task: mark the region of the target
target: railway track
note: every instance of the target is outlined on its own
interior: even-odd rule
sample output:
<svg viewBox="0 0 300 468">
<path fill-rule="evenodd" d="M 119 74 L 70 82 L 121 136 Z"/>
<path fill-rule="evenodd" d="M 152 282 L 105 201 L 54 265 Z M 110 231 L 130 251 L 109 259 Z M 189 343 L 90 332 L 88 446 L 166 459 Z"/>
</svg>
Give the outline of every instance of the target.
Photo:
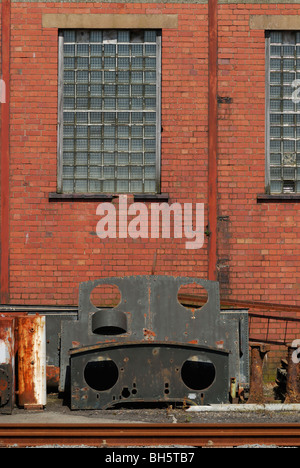
<svg viewBox="0 0 300 468">
<path fill-rule="evenodd" d="M 185 424 L 47 424 L 4 424 L 0 422 L 0 448 L 17 447 L 34 447 L 46 445 L 90 446 L 103 447 L 121 447 L 136 446 L 145 447 L 149 446 L 154 447 L 175 445 L 179 446 L 204 447 L 228 447 L 253 444 L 300 447 L 300 424 Z"/>
</svg>

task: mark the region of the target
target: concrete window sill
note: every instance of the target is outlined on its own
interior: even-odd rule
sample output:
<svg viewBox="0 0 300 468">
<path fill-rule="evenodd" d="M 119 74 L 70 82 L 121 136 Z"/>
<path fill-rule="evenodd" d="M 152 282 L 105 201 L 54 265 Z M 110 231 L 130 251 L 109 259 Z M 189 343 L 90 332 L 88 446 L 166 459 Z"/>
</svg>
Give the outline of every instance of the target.
<svg viewBox="0 0 300 468">
<path fill-rule="evenodd" d="M 115 198 L 117 198 L 121 195 L 127 195 L 125 194 L 98 194 L 84 193 L 80 194 L 76 193 L 65 194 L 55 193 L 49 193 L 49 202 L 70 202 L 81 201 L 86 202 L 90 201 L 93 202 L 97 201 L 100 202 L 111 201 Z M 168 202 L 169 198 L 169 195 L 165 193 L 161 194 L 127 194 L 129 197 L 133 195 L 134 201 L 146 202 L 148 201 L 155 202 Z"/>
<path fill-rule="evenodd" d="M 283 203 L 299 203 L 300 201 L 300 194 L 271 194 L 273 195 L 267 194 L 261 194 L 257 195 L 257 202 L 260 203 L 280 202 Z"/>
</svg>

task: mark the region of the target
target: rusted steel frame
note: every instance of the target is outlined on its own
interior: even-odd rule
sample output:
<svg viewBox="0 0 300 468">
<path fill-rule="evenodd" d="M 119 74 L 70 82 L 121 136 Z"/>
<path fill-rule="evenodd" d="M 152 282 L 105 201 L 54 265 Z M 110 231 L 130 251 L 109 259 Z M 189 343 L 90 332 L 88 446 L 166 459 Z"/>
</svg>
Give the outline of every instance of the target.
<svg viewBox="0 0 300 468">
<path fill-rule="evenodd" d="M 263 361 L 265 356 L 270 349 L 267 345 L 259 344 L 252 344 L 251 347 L 251 357 L 250 380 L 250 395 L 247 404 L 260 404 L 264 403 L 263 382 Z"/>
<path fill-rule="evenodd" d="M 2 0 L 2 19 L 1 23 L 2 37 L 2 79 L 5 84 L 6 94 L 5 103 L 1 103 L 1 135 L 0 139 L 1 143 L 1 216 L 1 236 L 0 289 L 0 302 L 4 304 L 9 302 L 9 167 L 10 145 L 9 141 L 10 135 L 9 130 L 10 108 L 10 32 L 11 26 L 10 22 L 11 10 L 11 0 Z"/>
<path fill-rule="evenodd" d="M 286 392 L 286 396 L 285 403 L 300 403 L 300 366 L 299 362 L 294 362 L 293 358 L 293 354 L 297 348 L 292 345 L 288 347 L 288 364 L 287 375 Z"/>
<path fill-rule="evenodd" d="M 251 318 L 259 318 L 265 320 L 267 320 L 267 324 L 263 325 L 266 331 L 266 337 L 262 339 L 261 336 L 259 338 L 255 338 L 252 336 L 249 337 L 249 341 L 254 342 L 258 342 L 272 344 L 282 346 L 287 346 L 287 338 L 288 326 L 290 322 L 293 323 L 297 322 L 300 323 L 300 318 L 290 317 L 283 317 L 266 314 L 263 315 L 249 312 L 248 314 L 250 318 L 249 325 L 250 330 L 252 323 Z M 271 340 L 269 337 L 270 320 L 280 321 L 285 323 L 281 328 L 281 335 L 284 335 L 281 341 L 277 340 Z M 292 331 L 296 334 L 295 330 Z"/>
<path fill-rule="evenodd" d="M 208 0 L 208 221 L 209 229 L 208 252 L 208 280 L 217 280 L 217 160 L 218 118 L 217 89 L 217 68 L 218 46 L 218 16 L 217 12 L 218 4 L 218 0 Z"/>
<path fill-rule="evenodd" d="M 236 446 L 246 444 L 265 444 L 281 446 L 300 446 L 300 424 L 294 424 L 174 424 L 153 424 L 149 425 L 139 424 L 17 424 L 4 424 L 0 424 L 0 447 L 17 446 L 37 446 L 45 444 L 84 445 L 107 447 L 125 446 L 130 445 L 142 446 L 179 445 L 190 445 L 194 447 L 211 446 Z"/>
</svg>

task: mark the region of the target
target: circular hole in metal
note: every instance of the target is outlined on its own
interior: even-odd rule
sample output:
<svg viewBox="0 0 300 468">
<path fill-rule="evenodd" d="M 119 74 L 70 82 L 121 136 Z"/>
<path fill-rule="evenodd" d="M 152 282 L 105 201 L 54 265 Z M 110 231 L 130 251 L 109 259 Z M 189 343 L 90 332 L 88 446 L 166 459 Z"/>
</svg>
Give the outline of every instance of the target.
<svg viewBox="0 0 300 468">
<path fill-rule="evenodd" d="M 121 311 L 111 310 L 99 310 L 93 314 L 92 319 L 92 330 L 94 334 L 105 335 L 116 335 L 123 334 L 127 332 L 127 317 L 125 313 Z"/>
<path fill-rule="evenodd" d="M 114 361 L 107 359 L 102 359 L 104 360 L 91 361 L 86 364 L 84 371 L 84 377 L 87 384 L 93 389 L 97 391 L 104 391 L 108 390 L 114 386 L 118 380 L 119 375 L 118 368 Z"/>
<path fill-rule="evenodd" d="M 129 398 L 130 396 L 130 392 L 128 388 L 129 387 L 124 387 L 121 394 L 123 398 Z"/>
<path fill-rule="evenodd" d="M 90 296 L 90 300 L 93 305 L 98 308 L 113 308 L 120 304 L 121 300 L 121 294 L 119 289 L 116 285 L 110 284 L 100 284 L 94 288 L 91 292 Z"/>
<path fill-rule="evenodd" d="M 208 299 L 208 294 L 206 289 L 197 283 L 193 282 L 188 284 L 183 285 L 179 288 L 177 296 L 178 302 L 186 308 L 189 309 L 200 309 L 207 303 Z"/>
<path fill-rule="evenodd" d="M 193 356 L 184 362 L 181 371 L 181 377 L 185 385 L 191 389 L 196 390 L 203 390 L 211 386 L 215 379 L 216 373 L 215 367 L 213 363 L 198 356 Z"/>
</svg>

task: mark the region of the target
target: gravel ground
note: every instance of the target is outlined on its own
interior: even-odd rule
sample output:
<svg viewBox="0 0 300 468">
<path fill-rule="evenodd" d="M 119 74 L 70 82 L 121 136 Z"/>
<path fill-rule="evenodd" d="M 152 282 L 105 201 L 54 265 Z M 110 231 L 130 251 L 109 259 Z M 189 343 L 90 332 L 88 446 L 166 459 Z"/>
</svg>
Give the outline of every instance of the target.
<svg viewBox="0 0 300 468">
<path fill-rule="evenodd" d="M 114 410 L 107 410 L 105 414 L 105 418 L 111 420 L 112 424 L 116 420 L 125 422 L 156 423 L 182 423 L 201 424 L 205 423 L 209 424 L 220 423 L 272 423 L 300 423 L 300 413 L 296 414 L 292 412 L 282 412 L 274 413 L 262 411 L 253 411 L 249 413 L 228 413 L 224 412 L 220 413 L 214 412 L 188 413 L 184 410 L 180 409 L 150 409 L 145 408 L 137 410 L 132 409 Z M 89 414 L 91 420 L 99 417 L 99 412 L 96 411 Z"/>
<path fill-rule="evenodd" d="M 15 408 L 11 416 L 0 416 L 2 422 L 73 422 L 87 422 L 96 423 L 100 422 L 109 423 L 175 423 L 208 423 L 261 423 L 300 423 L 300 411 L 274 411 L 262 410 L 234 412 L 230 411 L 214 412 L 200 412 L 186 411 L 186 409 L 173 407 L 172 405 L 163 407 L 145 405 L 139 408 L 133 407 L 128 407 L 116 408 L 105 410 L 80 410 L 72 411 L 67 403 L 56 394 L 49 394 L 47 401 L 47 405 L 43 411 L 31 411 Z"/>
</svg>

